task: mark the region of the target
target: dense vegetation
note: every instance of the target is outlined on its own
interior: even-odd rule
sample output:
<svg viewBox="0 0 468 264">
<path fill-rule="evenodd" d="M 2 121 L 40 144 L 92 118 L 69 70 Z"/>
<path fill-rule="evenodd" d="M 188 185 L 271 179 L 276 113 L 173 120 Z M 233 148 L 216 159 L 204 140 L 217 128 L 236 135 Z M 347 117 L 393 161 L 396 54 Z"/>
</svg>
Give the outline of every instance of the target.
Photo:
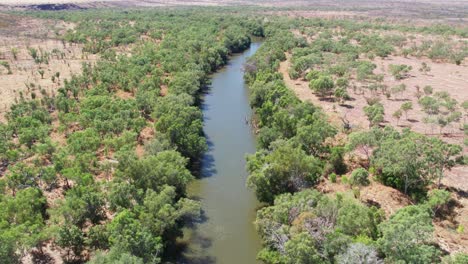
<svg viewBox="0 0 468 264">
<path fill-rule="evenodd" d="M 261 36 L 263 32 L 257 20 L 185 11 L 135 11 L 131 12 L 91 11 L 86 12 L 62 12 L 33 14 L 43 17 L 58 18 L 79 23 L 76 29 L 65 32 L 64 41 L 84 44 L 84 51 L 99 54 L 101 58 L 95 65 L 83 64 L 82 74 L 65 81 L 54 98 L 45 93 L 40 99 L 21 99 L 8 114 L 8 123 L 0 125 L 0 156 L 5 176 L 0 179 L 0 204 L 4 209 L 0 214 L 0 258 L 3 263 L 15 263 L 31 250 L 41 252 L 50 239 L 65 252 L 65 262 L 84 262 L 92 255 L 91 263 L 159 263 L 169 256 L 164 253 L 181 233 L 180 229 L 185 218 L 200 216 L 200 203 L 184 197 L 186 186 L 194 177 L 200 155 L 207 148 L 202 129 L 201 112 L 197 105 L 197 94 L 208 82 L 208 75 L 227 62 L 229 54 L 247 49 L 252 35 Z M 128 54 L 117 54 L 115 47 L 133 44 Z M 142 130 L 155 130 L 156 137 L 146 141 Z M 167 87 L 167 92 L 162 92 L 162 87 Z"/>
<path fill-rule="evenodd" d="M 406 263 L 433 263 L 441 261 L 442 251 L 433 244 L 433 220 L 437 210 L 447 205 L 450 199 L 450 193 L 444 190 L 434 190 L 428 194 L 429 187 L 439 184 L 445 170 L 450 168 L 460 161 L 461 146 L 447 144 L 436 138 L 431 138 L 406 130 L 401 133 L 390 127 L 382 128 L 375 127 L 369 131 L 350 133 L 347 141 L 337 140 L 336 135 L 341 132 L 349 133 L 348 128 L 334 128 L 320 109 L 308 103 L 301 102 L 286 87 L 278 70 L 280 61 L 285 60 L 285 51 L 292 51 L 293 56 L 292 77 L 302 76 L 310 81 L 310 87 L 323 97 L 332 95 L 346 97 L 339 89 L 349 84 L 343 77 L 349 69 L 356 69 L 358 78 L 372 83 L 380 78 L 372 73 L 375 66 L 366 61 L 356 60 L 361 51 L 343 41 L 335 42 L 325 33 L 308 45 L 303 38 L 294 36 L 290 29 L 298 27 L 298 20 L 285 20 L 265 24 L 266 41 L 246 66 L 246 79 L 251 90 L 251 104 L 255 111 L 259 128 L 259 150 L 248 158 L 247 168 L 250 173 L 248 183 L 256 192 L 259 199 L 268 205 L 257 213 L 256 225 L 264 243 L 264 248 L 257 257 L 265 263 Z M 374 175 L 374 179 L 412 196 L 417 205 L 405 207 L 386 219 L 383 210 L 359 202 L 359 187 L 370 183 L 369 170 Z M 346 153 L 362 149 L 368 156 L 368 163 L 352 171 L 349 180 L 342 177 L 342 182 L 354 186 L 352 194 L 325 195 L 313 190 L 314 185 L 326 177 L 335 183 L 337 175 L 343 175 L 349 171 L 344 160 Z M 368 39 L 368 52 L 375 52 L 377 56 L 386 56 L 392 49 L 381 42 Z M 372 125 L 380 123 L 383 109 L 379 102 L 368 105 L 367 111 Z M 345 63 L 340 65 L 326 64 L 337 61 Z M 307 25 L 313 22 L 300 20 Z M 314 69 L 304 74 L 309 67 Z M 398 69 L 399 75 L 405 69 Z"/>
<path fill-rule="evenodd" d="M 373 73 L 376 66 L 369 61 L 359 59 L 359 55 L 387 57 L 402 40 L 395 36 L 385 38 L 375 34 L 364 34 L 356 29 L 376 30 L 397 28 L 381 22 L 357 22 L 340 20 L 269 18 L 233 14 L 222 10 L 181 10 L 53 12 L 28 14 L 36 17 L 59 19 L 76 23 L 76 27 L 61 36 L 67 45 L 83 45 L 83 52 L 100 55 L 97 64 L 84 64 L 81 74 L 65 81 L 54 97 L 41 90 L 41 97 L 23 98 L 9 110 L 7 124 L 0 124 L 0 208 L 0 258 L 3 263 L 16 263 L 29 252 L 41 253 L 50 242 L 62 250 L 66 262 L 115 263 L 160 263 L 169 260 L 168 251 L 179 236 L 185 219 L 200 217 L 200 203 L 186 197 L 186 185 L 196 176 L 199 157 L 208 147 L 202 131 L 202 116 L 198 104 L 199 91 L 209 83 L 209 74 L 225 64 L 232 53 L 246 50 L 253 36 L 266 38 L 262 46 L 245 66 L 245 77 L 250 89 L 250 103 L 255 111 L 255 123 L 258 128 L 258 152 L 247 157 L 248 183 L 264 206 L 258 211 L 256 225 L 265 245 L 257 257 L 267 264 L 346 263 L 436 263 L 441 261 L 444 254 L 433 242 L 433 221 L 447 206 L 451 199 L 448 191 L 437 189 L 445 171 L 461 161 L 461 147 L 405 130 L 401 133 L 390 127 L 378 128 L 383 119 L 383 105 L 372 99 L 365 110 L 372 127 L 369 131 L 353 132 L 332 126 L 321 108 L 299 100 L 286 86 L 277 68 L 288 50 L 292 55 L 291 78 L 306 78 L 314 92 L 325 98 L 335 97 L 342 103 L 348 99 L 349 74 L 355 74 L 358 80 L 369 84 L 370 93 L 400 93 L 405 87 L 395 87 L 388 91 L 381 85 L 382 77 Z M 365 204 L 358 199 L 360 186 L 370 185 L 372 180 L 399 190 L 415 203 L 387 217 L 377 206 Z M 422 43 L 420 47 L 400 52 L 458 63 L 467 55 L 467 47 L 449 47 L 440 43 Z M 443 117 L 446 123 L 460 116 L 451 112 L 455 101 L 445 94 L 433 94 L 428 87 L 419 102 L 430 117 Z M 338 177 L 353 188 L 353 193 L 326 195 L 313 188 L 326 178 L 335 183 Z M 455 34 L 466 36 L 465 30 L 442 26 L 428 27 L 405 26 L 398 29 L 414 33 Z M 364 151 L 368 162 L 352 168 L 345 161 L 345 155 L 355 151 Z M 407 65 L 393 65 L 392 72 L 396 79 L 406 78 Z M 466 254 L 443 258 L 446 263 L 466 263 Z M 295 35 L 295 30 L 308 36 L 320 32 L 313 43 Z M 30 54 L 38 64 L 48 58 L 31 49 Z M 331 29 L 339 26 L 344 29 L 336 40 Z M 412 109 L 412 105 L 404 105 L 396 117 Z M 338 140 L 338 134 L 346 134 L 345 140 Z M 350 173 L 349 181 L 342 175 Z M 421 71 L 431 71 L 425 66 Z"/>
</svg>

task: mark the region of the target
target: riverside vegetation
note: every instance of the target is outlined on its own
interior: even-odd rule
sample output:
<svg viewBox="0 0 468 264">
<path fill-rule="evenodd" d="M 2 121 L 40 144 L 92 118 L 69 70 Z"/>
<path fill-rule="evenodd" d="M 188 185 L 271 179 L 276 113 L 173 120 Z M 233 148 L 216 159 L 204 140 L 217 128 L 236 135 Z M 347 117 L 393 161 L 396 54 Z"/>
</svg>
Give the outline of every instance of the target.
<svg viewBox="0 0 468 264">
<path fill-rule="evenodd" d="M 66 42 L 83 45 L 83 52 L 97 54 L 101 57 L 96 63 L 83 65 L 82 73 L 66 80 L 54 96 L 41 91 L 41 96 L 29 98 L 22 96 L 7 114 L 8 123 L 0 124 L 0 158 L 2 163 L 0 185 L 0 258 L 7 263 L 17 263 L 28 255 L 40 258 L 53 245 L 65 261 L 71 263 L 162 263 L 172 260 L 170 253 L 186 219 L 195 219 L 201 216 L 200 203 L 186 197 L 186 186 L 196 175 L 200 155 L 208 148 L 202 130 L 202 118 L 198 100 L 199 91 L 209 83 L 209 74 L 226 64 L 230 54 L 249 48 L 252 37 L 264 37 L 264 43 L 245 66 L 245 79 L 251 91 L 250 101 L 258 128 L 258 152 L 247 157 L 248 183 L 264 206 L 258 211 L 255 223 L 265 246 L 257 258 L 267 264 L 349 263 L 467 263 L 467 254 L 446 254 L 433 241 L 433 219 L 441 217 L 450 210 L 451 196 L 449 191 L 438 188 L 445 171 L 463 161 L 462 147 L 407 130 L 399 131 L 391 127 L 380 128 L 378 101 L 371 105 L 368 111 L 372 129 L 354 132 L 332 125 L 320 107 L 299 100 L 286 86 L 278 70 L 280 62 L 286 59 L 285 52 L 307 53 L 311 60 L 322 53 L 331 51 L 342 56 L 366 78 L 372 74 L 372 65 L 358 60 L 357 51 L 351 44 L 315 43 L 311 48 L 304 38 L 296 36 L 291 30 L 305 23 L 341 23 L 346 27 L 373 27 L 370 23 L 354 23 L 350 21 L 304 20 L 277 17 L 270 19 L 253 15 L 240 15 L 228 9 L 201 10 L 196 8 L 176 10 L 102 10 L 70 12 L 40 12 L 27 14 L 42 18 L 64 20 L 77 25 L 61 37 Z M 359 186 L 368 185 L 371 179 L 399 190 L 415 202 L 388 217 L 377 206 L 359 201 Z M 306 78 L 311 80 L 311 88 L 328 97 L 335 86 L 342 88 L 335 96 L 346 98 L 346 83 L 338 68 L 335 72 L 309 71 Z M 349 180 L 353 193 L 324 194 L 313 188 L 324 179 L 352 172 Z M 347 161 L 344 156 L 357 149 L 367 150 L 367 162 L 358 166 Z M 384 56 L 390 44 L 380 40 L 369 40 L 369 51 Z M 410 31 L 438 31 L 438 28 L 406 27 Z M 307 66 L 293 70 L 292 75 L 305 73 Z M 116 51 L 121 46 L 130 47 L 128 52 Z M 335 140 L 339 134 L 346 134 L 346 140 Z M 397 75 L 404 76 L 404 70 L 395 69 Z M 462 35 L 467 32 L 446 28 Z"/>
<path fill-rule="evenodd" d="M 372 66 L 358 60 L 359 50 L 353 45 L 333 41 L 326 37 L 315 40 L 310 47 L 304 38 L 295 36 L 290 30 L 312 24 L 324 27 L 338 22 L 344 28 L 372 27 L 372 25 L 347 21 L 305 20 L 291 20 L 284 19 L 265 25 L 265 43 L 246 66 L 246 78 L 251 90 L 251 104 L 255 111 L 259 127 L 258 140 L 260 149 L 253 155 L 248 156 L 249 186 L 255 190 L 260 201 L 269 205 L 258 211 L 256 224 L 266 246 L 257 257 L 266 263 L 436 263 L 443 261 L 449 263 L 465 263 L 468 255 L 460 254 L 447 258 L 433 241 L 433 221 L 450 202 L 450 192 L 436 188 L 429 192 L 430 186 L 439 185 L 444 171 L 463 161 L 461 146 L 448 144 L 437 138 L 432 138 L 406 130 L 399 132 L 390 126 L 383 128 L 378 127 L 379 121 L 371 121 L 372 130 L 349 132 L 349 127 L 339 128 L 333 127 L 319 108 L 307 102 L 301 102 L 286 86 L 278 70 L 280 62 L 286 59 L 285 52 L 291 51 L 302 56 L 294 63 L 303 69 L 313 68 L 307 75 L 311 87 L 323 95 L 329 95 L 336 85 L 346 87 L 348 82 L 340 78 L 339 66 L 323 69 L 327 60 L 321 55 L 330 52 L 347 60 L 349 65 L 356 65 L 358 73 L 372 74 L 372 70 L 364 70 Z M 374 205 L 359 202 L 359 186 L 369 184 L 369 170 L 377 181 L 400 190 L 412 197 L 415 204 L 402 208 L 387 219 L 384 213 Z M 358 148 L 368 150 L 368 163 L 352 172 L 349 182 L 354 186 L 353 194 L 340 193 L 326 195 L 314 190 L 314 186 L 325 176 L 336 182 L 336 175 L 344 175 L 350 168 L 344 158 L 347 152 L 351 152 Z M 346 141 L 336 139 L 340 129 L 349 134 Z M 386 49 L 391 44 L 376 41 L 375 49 Z M 378 111 L 370 110 L 368 115 L 378 115 Z M 346 89 L 342 89 L 342 94 L 346 94 Z M 293 67 L 291 75 L 296 73 Z"/>
<path fill-rule="evenodd" d="M 85 64 L 81 73 L 66 81 L 54 97 L 44 93 L 40 99 L 21 98 L 8 114 L 8 123 L 1 125 L 0 157 L 2 161 L 1 194 L 0 203 L 3 209 L 0 215 L 0 259 L 5 263 L 16 263 L 33 249 L 34 255 L 41 255 L 45 247 L 50 241 L 61 250 L 65 262 L 116 263 L 159 263 L 169 257 L 164 253 L 181 233 L 180 229 L 185 218 L 200 216 L 200 203 L 185 197 L 186 184 L 194 178 L 199 156 L 208 147 L 202 132 L 201 110 L 197 107 L 197 94 L 209 81 L 208 75 L 226 63 L 230 53 L 245 50 L 250 44 L 250 36 L 262 36 L 261 26 L 257 20 L 231 16 L 227 17 L 190 11 L 158 12 L 95 11 L 87 12 L 36 13 L 39 17 L 62 19 L 78 23 L 77 28 L 63 35 L 64 40 L 84 44 L 83 52 L 98 53 L 101 58 L 95 65 Z M 133 45 L 129 54 L 117 54 L 113 48 L 120 45 Z M 149 129 L 157 131 L 152 139 L 144 142 L 142 132 Z M 50 136 L 54 129 L 65 139 L 62 143 Z M 144 144 L 143 154 L 135 151 Z M 166 86 L 167 94 L 160 90 Z"/>
</svg>

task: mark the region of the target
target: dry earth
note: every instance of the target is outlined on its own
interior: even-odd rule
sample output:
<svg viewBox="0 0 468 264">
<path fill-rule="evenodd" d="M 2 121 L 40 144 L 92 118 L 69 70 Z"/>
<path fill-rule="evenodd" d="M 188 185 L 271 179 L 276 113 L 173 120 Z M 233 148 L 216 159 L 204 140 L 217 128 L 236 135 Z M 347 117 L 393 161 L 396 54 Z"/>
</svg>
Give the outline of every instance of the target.
<svg viewBox="0 0 468 264">
<path fill-rule="evenodd" d="M 54 95 L 55 91 L 62 85 L 64 80 L 69 78 L 74 74 L 80 74 L 83 62 L 93 62 L 98 58 L 94 55 L 86 54 L 82 53 L 82 46 L 74 44 L 72 45 L 57 39 L 56 34 L 65 30 L 73 28 L 72 24 L 22 17 L 1 14 L 0 19 L 0 61 L 6 61 L 10 65 L 11 71 L 10 75 L 5 67 L 0 66 L 0 122 L 5 121 L 5 114 L 9 107 L 20 98 L 21 92 L 25 99 L 30 99 L 33 94 L 40 98 L 42 89 L 44 89 L 48 95 Z M 30 53 L 29 48 L 36 49 L 39 53 L 50 53 L 48 64 L 35 62 Z M 52 76 L 58 72 L 60 73 L 59 77 L 52 81 Z M 13 50 L 17 50 L 16 59 Z M 44 71 L 43 77 L 41 77 L 40 71 Z"/>
<path fill-rule="evenodd" d="M 385 108 L 385 120 L 383 124 L 401 128 L 408 127 L 417 132 L 432 135 L 439 135 L 439 128 L 433 125 L 424 123 L 423 120 L 426 115 L 422 110 L 415 95 L 418 85 L 422 91 L 424 86 L 428 85 L 432 86 L 435 92 L 442 91 L 446 91 L 460 103 L 468 99 L 468 67 L 467 62 L 460 66 L 448 63 L 435 63 L 428 59 L 411 57 L 407 58 L 396 56 L 390 56 L 385 59 L 375 59 L 374 62 L 377 66 L 375 73 L 384 73 L 384 83 L 390 88 L 399 84 L 405 84 L 407 88 L 402 94 L 394 95 L 389 100 L 383 95 L 378 95 Z M 315 104 L 320 105 L 334 120 L 338 120 L 342 117 L 349 121 L 354 129 L 361 129 L 369 127 L 369 123 L 362 108 L 367 105 L 366 97 L 371 97 L 371 93 L 364 88 L 363 91 L 349 89 L 351 100 L 347 101 L 343 106 L 331 100 L 324 100 L 312 92 L 308 85 L 308 82 L 300 79 L 296 80 L 291 79 L 288 74 L 288 70 L 290 66 L 290 54 L 286 54 L 288 59 L 280 64 L 280 71 L 283 75 L 286 84 L 295 92 L 297 96 L 303 100 L 308 100 Z M 463 144 L 463 131 L 461 130 L 463 119 L 458 123 L 454 123 L 442 130 L 444 140 L 452 143 Z M 389 64 L 405 64 L 413 67 L 408 78 L 401 80 L 395 80 L 388 71 Z M 412 102 L 413 110 L 409 110 L 407 119 L 405 115 L 399 120 L 392 117 L 392 114 L 401 107 L 401 104 L 408 101 Z M 426 62 L 432 69 L 427 75 L 418 71 L 422 62 Z M 357 87 L 363 87 L 365 84 L 356 82 Z"/>
<path fill-rule="evenodd" d="M 386 113 L 385 117 L 386 123 L 396 127 L 396 120 L 390 116 L 397 110 L 404 101 L 412 101 L 414 110 L 410 111 L 407 120 L 403 117 L 399 124 L 398 128 L 409 127 L 417 132 L 430 134 L 434 129 L 437 133 L 438 129 L 422 123 L 423 114 L 414 95 L 417 86 L 431 85 L 435 91 L 447 91 L 460 102 L 468 99 L 468 69 L 466 60 L 462 66 L 446 63 L 435 63 L 428 59 L 408 58 L 391 56 L 384 60 L 376 58 L 375 63 L 379 66 L 375 73 L 385 73 L 384 82 L 391 87 L 400 83 L 405 83 L 408 90 L 398 96 L 398 100 L 389 100 L 382 96 L 382 102 L 385 106 Z M 468 166 L 458 166 L 447 172 L 443 184 L 454 191 L 454 197 L 458 204 L 454 209 L 450 219 L 434 221 L 435 231 L 435 239 L 442 248 L 448 252 L 463 252 L 468 253 L 468 230 L 461 233 L 456 232 L 459 226 L 468 227 Z M 345 118 L 357 129 L 367 129 L 369 124 L 362 108 L 367 105 L 364 94 L 349 92 L 353 100 L 347 102 L 347 106 L 341 106 L 336 103 L 322 100 L 313 93 L 306 81 L 298 80 L 292 80 L 289 76 L 288 71 L 290 63 L 290 54 L 286 54 L 288 59 L 280 64 L 279 70 L 283 75 L 286 84 L 302 101 L 308 101 L 321 106 L 328 115 L 331 122 L 341 125 L 341 118 Z M 360 190 L 360 199 L 364 202 L 378 204 L 388 215 L 412 202 L 400 192 L 392 188 L 384 186 L 376 182 L 372 182 L 372 184 Z M 397 81 L 387 71 L 389 64 L 405 64 L 413 66 L 410 77 L 401 81 Z M 324 192 L 342 192 L 349 191 L 349 187 L 336 183 L 326 181 L 319 186 Z M 443 139 L 452 143 L 463 144 L 463 134 L 450 135 L 446 134 Z M 417 70 L 420 66 L 423 60 L 430 65 L 431 71 L 427 76 Z M 444 130 L 459 133 L 458 125 Z M 467 152 L 466 146 L 463 152 Z"/>
<path fill-rule="evenodd" d="M 3 0 L 0 4 L 0 9 L 24 8 L 43 9 L 51 10 L 58 9 L 73 9 L 88 8 L 111 7 L 139 7 L 182 6 L 234 6 L 247 5 L 263 7 L 271 9 L 284 9 L 288 11 L 267 11 L 283 15 L 308 17 L 385 17 L 403 23 L 402 18 L 409 19 L 413 22 L 418 21 L 445 22 L 443 23 L 463 24 L 468 21 L 468 0 L 453 0 L 449 2 L 442 0 L 396 0 L 392 1 L 380 0 L 368 1 L 370 0 L 337 0 L 333 1 L 323 0 L 291 0 L 287 1 L 279 0 Z"/>
</svg>

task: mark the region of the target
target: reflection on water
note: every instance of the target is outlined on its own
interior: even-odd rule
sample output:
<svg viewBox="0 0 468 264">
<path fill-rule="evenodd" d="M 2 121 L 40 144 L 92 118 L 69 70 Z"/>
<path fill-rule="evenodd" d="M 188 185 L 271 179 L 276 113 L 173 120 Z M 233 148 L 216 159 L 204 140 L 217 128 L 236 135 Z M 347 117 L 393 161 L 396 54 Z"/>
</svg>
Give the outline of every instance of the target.
<svg viewBox="0 0 468 264">
<path fill-rule="evenodd" d="M 182 257 L 177 263 L 204 264 L 216 263 L 221 264 L 249 264 L 257 263 L 256 256 L 260 248 L 260 241 L 253 224 L 255 217 L 255 210 L 258 203 L 253 192 L 246 187 L 245 154 L 255 152 L 255 140 L 253 132 L 246 120 L 250 120 L 251 112 L 248 102 L 248 90 L 244 83 L 242 68 L 247 58 L 253 55 L 261 43 L 252 43 L 250 49 L 239 55 L 233 57 L 225 68 L 213 75 L 212 84 L 203 99 L 202 107 L 204 122 L 204 131 L 210 148 L 203 157 L 201 177 L 190 185 L 188 191 L 190 197 L 201 201 L 203 208 L 203 218 L 199 223 L 195 223 L 184 230 L 184 240 L 187 246 Z"/>
</svg>

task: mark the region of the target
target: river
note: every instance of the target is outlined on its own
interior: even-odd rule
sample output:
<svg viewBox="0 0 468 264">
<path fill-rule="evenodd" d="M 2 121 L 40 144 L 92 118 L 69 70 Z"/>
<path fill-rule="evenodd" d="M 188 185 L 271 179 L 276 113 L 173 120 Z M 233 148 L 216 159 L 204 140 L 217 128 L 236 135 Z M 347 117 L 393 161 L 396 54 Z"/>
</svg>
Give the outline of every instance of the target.
<svg viewBox="0 0 468 264">
<path fill-rule="evenodd" d="M 245 155 L 256 151 L 254 132 L 246 120 L 250 120 L 252 112 L 248 100 L 248 89 L 244 82 L 242 68 L 248 57 L 252 56 L 259 47 L 261 43 L 253 42 L 249 49 L 242 53 L 231 57 L 228 64 L 213 75 L 212 83 L 203 97 L 201 108 L 203 112 L 204 130 L 209 148 L 202 158 L 202 167 L 200 179 L 194 180 L 188 189 L 188 196 L 201 201 L 204 214 L 203 220 L 184 230 L 184 240 L 187 245 L 182 259 L 178 263 L 203 264 L 252 264 L 257 263 L 256 256 L 261 247 L 260 239 L 253 224 L 258 203 L 253 192 L 246 187 L 247 173 L 245 169 Z"/>
</svg>

